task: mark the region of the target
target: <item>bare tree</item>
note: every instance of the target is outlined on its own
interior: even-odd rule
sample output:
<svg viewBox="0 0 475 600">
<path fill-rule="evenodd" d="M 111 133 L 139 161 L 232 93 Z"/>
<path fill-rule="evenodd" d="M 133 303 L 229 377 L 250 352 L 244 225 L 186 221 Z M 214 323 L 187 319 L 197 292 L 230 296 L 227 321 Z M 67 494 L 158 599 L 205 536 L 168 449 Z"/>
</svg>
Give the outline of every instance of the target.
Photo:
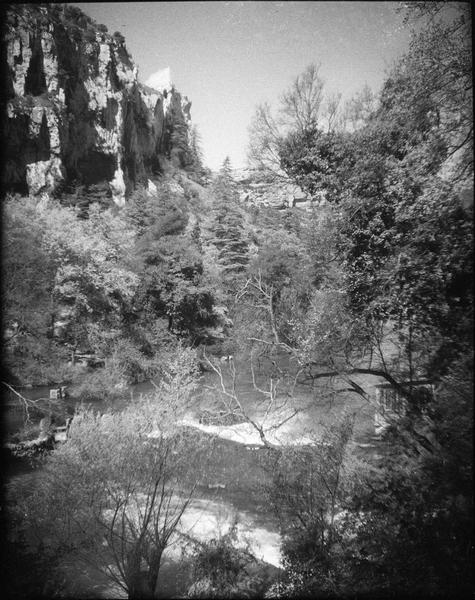
<svg viewBox="0 0 475 600">
<path fill-rule="evenodd" d="M 227 359 L 227 370 L 218 360 L 210 358 L 204 353 L 204 358 L 207 364 L 218 377 L 219 385 L 212 389 L 219 392 L 221 400 L 219 406 L 225 409 L 220 411 L 221 417 L 233 416 L 249 424 L 258 434 L 264 446 L 270 448 L 275 445 L 269 438 L 269 434 L 273 433 L 298 414 L 299 409 L 293 407 L 289 412 L 288 408 L 295 387 L 296 379 L 294 378 L 292 390 L 284 387 L 285 374 L 280 369 L 280 373 L 270 375 L 264 385 L 259 383 L 256 374 L 256 356 L 252 353 L 249 360 L 249 367 L 252 379 L 253 388 L 257 394 L 252 406 L 247 405 L 238 389 L 237 380 L 237 372 L 233 357 Z"/>
<path fill-rule="evenodd" d="M 40 398 L 35 400 L 27 398 L 17 391 L 11 385 L 6 382 L 2 381 L 1 383 L 8 389 L 13 393 L 15 399 L 19 406 L 22 410 L 24 415 L 25 423 L 26 424 L 30 423 L 31 416 L 30 414 L 30 410 L 38 411 L 51 412 L 51 399 L 47 399 L 49 405 L 49 410 L 44 408 L 45 398 Z"/>
<path fill-rule="evenodd" d="M 260 170 L 273 175 L 276 179 L 289 180 L 285 173 L 280 167 L 279 144 L 282 138 L 282 133 L 279 125 L 276 120 L 272 115 L 270 106 L 267 102 L 257 107 L 249 128 L 248 162 L 254 167 Z"/>
<path fill-rule="evenodd" d="M 80 410 L 73 420 L 68 441 L 48 457 L 40 479 L 36 482 L 30 495 L 20 499 L 21 510 L 32 532 L 49 553 L 55 551 L 90 565 L 104 574 L 133 598 L 152 598 L 157 596 L 157 583 L 163 552 L 172 541 L 182 516 L 187 508 L 194 490 L 194 485 L 187 476 L 190 452 L 196 454 L 197 448 L 190 448 L 185 434 L 174 425 L 176 414 L 176 395 L 179 386 L 185 396 L 191 387 L 179 373 L 175 386 L 170 378 L 152 395 L 133 401 L 121 412 L 101 415 L 90 410 Z"/>
<path fill-rule="evenodd" d="M 365 86 L 351 98 L 345 102 L 341 118 L 341 127 L 355 131 L 361 127 L 366 123 L 369 116 L 376 108 L 376 96 L 369 86 L 366 83 Z"/>
<path fill-rule="evenodd" d="M 310 64 L 303 73 L 296 78 L 290 88 L 282 94 L 279 112 L 281 116 L 281 122 L 290 128 L 299 132 L 317 127 L 322 118 L 324 80 L 319 75 L 320 65 Z"/>
<path fill-rule="evenodd" d="M 337 126 L 340 100 L 339 94 L 334 94 L 325 99 L 324 92 L 325 83 L 320 74 L 320 65 L 310 64 L 294 81 L 290 87 L 281 96 L 276 115 L 272 115 L 271 107 L 268 103 L 260 104 L 257 108 L 249 129 L 250 139 L 248 151 L 248 160 L 252 166 L 270 173 L 279 179 L 285 180 L 289 179 L 280 166 L 279 144 L 289 132 L 301 132 L 321 128 L 330 130 Z"/>
<path fill-rule="evenodd" d="M 341 115 L 341 102 L 342 94 L 338 92 L 339 93 L 334 93 L 328 96 L 326 103 L 327 132 L 329 132 L 341 128 L 345 125 Z"/>
<path fill-rule="evenodd" d="M 388 324 L 367 323 L 357 319 L 348 311 L 344 293 L 338 289 L 317 290 L 302 322 L 293 324 L 299 330 L 295 340 L 291 342 L 282 335 L 280 325 L 284 317 L 279 312 L 278 294 L 270 282 L 265 282 L 260 272 L 248 279 L 237 295 L 239 302 L 248 302 L 260 332 L 259 336 L 253 335 L 253 325 L 249 324 L 247 341 L 252 350 L 250 356 L 252 378 L 255 383 L 253 358 L 264 352 L 275 356 L 274 372 L 278 373 L 279 384 L 292 381 L 291 391 L 287 395 L 289 405 L 296 411 L 294 392 L 297 385 L 310 385 L 318 388 L 318 394 L 321 398 L 343 393 L 355 394 L 379 410 L 378 403 L 360 378 L 377 378 L 389 384 L 410 407 L 417 406 L 419 392 L 412 386 L 407 384 L 407 358 L 398 352 L 393 356 L 387 347 L 392 343 L 398 349 L 393 330 Z M 411 426 L 415 450 L 419 452 L 432 451 L 434 445 L 426 427 L 420 429 L 415 421 Z M 278 363 L 283 361 L 288 363 L 288 368 L 280 368 Z M 262 326 L 263 321 L 267 321 L 267 327 Z"/>
</svg>

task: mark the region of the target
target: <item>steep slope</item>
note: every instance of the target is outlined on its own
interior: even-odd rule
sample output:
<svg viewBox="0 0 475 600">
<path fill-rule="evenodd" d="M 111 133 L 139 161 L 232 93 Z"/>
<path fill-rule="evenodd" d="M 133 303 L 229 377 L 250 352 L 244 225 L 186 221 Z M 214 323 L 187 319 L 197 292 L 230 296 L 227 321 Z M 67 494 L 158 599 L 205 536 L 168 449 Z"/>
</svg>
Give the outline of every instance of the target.
<svg viewBox="0 0 475 600">
<path fill-rule="evenodd" d="M 9 5 L 5 13 L 2 44 L 3 94 L 2 118 L 4 163 L 2 178 L 4 191 L 41 196 L 57 193 L 72 183 L 83 185 L 109 184 L 106 188 L 116 204 L 123 205 L 126 194 L 138 183 L 145 183 L 148 176 L 161 172 L 161 158 L 171 159 L 176 166 L 183 166 L 187 149 L 191 102 L 169 85 L 159 91 L 141 84 L 138 79 L 138 71 L 126 49 L 123 37 L 118 33 L 109 35 L 105 26 L 99 25 L 74 6 L 44 4 Z"/>
</svg>

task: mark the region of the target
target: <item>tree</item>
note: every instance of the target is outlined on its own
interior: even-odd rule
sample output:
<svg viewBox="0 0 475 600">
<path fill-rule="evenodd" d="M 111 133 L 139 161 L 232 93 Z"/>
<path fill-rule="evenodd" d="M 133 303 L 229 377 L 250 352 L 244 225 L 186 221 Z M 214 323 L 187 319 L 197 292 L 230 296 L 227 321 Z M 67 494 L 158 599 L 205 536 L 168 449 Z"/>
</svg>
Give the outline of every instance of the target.
<svg viewBox="0 0 475 600">
<path fill-rule="evenodd" d="M 345 129 L 348 121 L 352 131 L 354 131 L 365 125 L 371 115 L 376 110 L 377 97 L 368 85 L 369 84 L 365 84 L 362 89 L 358 92 L 349 100 L 345 102 L 342 119 L 345 123 Z"/>
<path fill-rule="evenodd" d="M 132 262 L 135 271 L 139 273 L 140 281 L 135 298 L 135 318 L 139 315 L 139 321 L 145 324 L 145 316 L 148 319 L 167 318 L 169 330 L 180 336 L 188 336 L 195 344 L 207 336 L 206 328 L 215 324 L 216 316 L 213 311 L 214 300 L 210 283 L 204 269 L 199 244 L 193 230 L 187 227 L 190 217 L 186 204 L 183 199 L 170 193 L 166 186 L 161 186 L 157 196 L 149 195 L 143 190 L 137 192 L 128 210 L 128 217 L 137 229 L 138 233 L 132 255 Z"/>
<path fill-rule="evenodd" d="M 320 118 L 320 113 L 323 102 L 323 93 L 324 83 L 319 74 L 320 65 L 310 64 L 305 71 L 296 78 L 290 88 L 282 94 L 281 101 L 281 111 L 284 119 L 288 121 L 291 126 L 299 131 L 303 131 L 316 126 Z"/>
<path fill-rule="evenodd" d="M 77 219 L 77 210 L 57 206 L 51 206 L 39 211 L 38 216 L 47 232 L 44 241 L 45 249 L 55 262 L 56 268 L 54 294 L 57 307 L 68 314 L 67 325 L 64 334 L 71 349 L 73 361 L 75 351 L 81 346 L 88 348 L 89 344 L 87 327 L 91 320 L 105 320 L 109 326 L 119 326 L 124 308 L 131 302 L 139 279 L 125 264 L 125 258 L 131 250 L 133 242 L 133 234 L 119 215 L 114 215 L 109 211 L 102 211 L 96 206 L 90 207 L 88 220 Z"/>
<path fill-rule="evenodd" d="M 301 237 L 309 257 L 312 285 L 317 289 L 324 284 L 336 285 L 336 281 L 340 278 L 341 267 L 337 250 L 337 235 L 339 223 L 338 212 L 330 203 L 324 206 L 312 206 L 303 223 Z"/>
<path fill-rule="evenodd" d="M 213 325 L 215 318 L 213 311 L 213 296 L 203 275 L 203 268 L 200 254 L 197 247 L 187 235 L 169 237 L 155 244 L 153 249 L 158 257 L 160 262 L 148 270 L 148 277 L 146 281 L 148 301 L 156 314 L 166 316 L 169 321 L 169 329 L 174 331 L 178 334 L 187 334 L 197 341 L 202 338 L 203 332 L 202 328 L 208 325 Z"/>
<path fill-rule="evenodd" d="M 11 369 L 20 374 L 31 360 L 35 361 L 42 350 L 53 345 L 50 341 L 52 333 L 52 322 L 55 308 L 53 297 L 56 266 L 53 257 L 48 254 L 44 246 L 46 232 L 31 202 L 12 197 L 5 202 L 3 213 L 2 260 L 2 298 L 4 337 L 6 349 L 5 357 L 15 355 L 15 359 L 11 363 Z M 42 344 L 38 345 L 38 339 L 42 339 Z"/>
<path fill-rule="evenodd" d="M 264 305 L 254 316 L 256 322 L 268 323 L 274 342 L 290 342 L 293 338 L 293 327 L 308 307 L 309 289 L 309 277 L 310 266 L 307 253 L 296 236 L 281 229 L 274 232 L 269 239 L 263 240 L 258 253 L 249 265 L 247 282 L 239 292 L 239 300 L 250 302 L 255 310 L 258 304 Z"/>
<path fill-rule="evenodd" d="M 339 265 L 331 278 L 327 272 L 311 299 L 309 311 L 293 326 L 297 331 L 293 342 L 276 336 L 275 343 L 297 361 L 304 376 L 313 383 L 333 377 L 348 384 L 345 389 L 370 398 L 354 375 L 362 374 L 382 377 L 410 403 L 406 416 L 388 431 L 388 452 L 355 496 L 344 524 L 353 541 L 342 539 L 343 554 L 335 554 L 333 566 L 341 564 L 340 578 L 361 591 L 400 595 L 441 593 L 449 596 L 468 595 L 472 582 L 468 567 L 471 556 L 471 518 L 472 494 L 467 492 L 472 432 L 469 413 L 462 417 L 473 379 L 472 368 L 455 369 L 473 357 L 472 234 L 472 209 L 465 196 L 466 174 L 473 171 L 467 153 L 472 143 L 471 91 L 465 7 L 453 20 L 437 22 L 433 19 L 413 40 L 409 53 L 395 66 L 384 84 L 378 107 L 351 134 L 337 135 L 320 131 L 290 132 L 279 144 L 286 169 L 313 193 L 323 192 L 337 217 L 336 254 Z M 416 389 L 400 384 L 426 377 L 435 382 L 435 394 L 421 411 Z M 438 16 L 441 4 L 432 10 L 430 3 L 413 3 L 427 16 Z M 307 572 L 300 582 L 310 581 Z M 440 485 L 445 476 L 450 484 Z M 460 441 L 454 441 L 459 427 Z M 453 470 L 453 478 L 444 469 Z M 316 537 L 310 529 L 310 541 Z"/>
<path fill-rule="evenodd" d="M 337 201 L 341 196 L 343 189 L 344 174 L 352 164 L 352 155 L 351 140 L 348 133 L 337 131 L 326 132 L 314 127 L 300 131 L 292 131 L 284 138 L 280 140 L 277 149 L 279 154 L 281 167 L 299 186 L 313 198 L 321 197 L 331 201 Z"/>
<path fill-rule="evenodd" d="M 138 277 L 123 263 L 131 247 L 133 235 L 121 217 L 108 211 L 103 212 L 96 205 L 90 208 L 88 219 L 78 219 L 78 210 L 55 205 L 43 207 L 31 199 L 7 201 L 5 212 L 6 218 L 4 276 L 4 304 L 7 308 L 7 324 L 12 330 L 11 345 L 28 371 L 32 360 L 38 371 L 44 370 L 45 374 L 36 373 L 35 380 L 46 375 L 60 357 L 64 360 L 65 349 L 68 345 L 74 362 L 75 351 L 80 347 L 89 351 L 88 327 L 92 321 L 102 321 L 104 328 L 120 327 L 123 312 L 133 296 Z M 28 379 L 26 371 L 21 377 Z"/>
<path fill-rule="evenodd" d="M 383 87 L 378 108 L 368 118 L 367 124 L 351 134 L 324 133 L 318 129 L 289 133 L 280 145 L 281 163 L 300 185 L 313 194 L 322 193 L 338 213 L 338 241 L 336 247 L 344 272 L 343 284 L 348 297 L 348 308 L 355 318 L 364 320 L 367 332 L 362 340 L 387 364 L 389 358 L 381 355 L 381 332 L 401 347 L 398 375 L 403 377 L 440 376 L 451 360 L 471 346 L 466 334 L 471 328 L 473 310 L 469 282 L 471 278 L 472 237 L 470 233 L 472 214 L 461 192 L 459 176 L 447 174 L 447 161 L 451 154 L 454 136 L 470 144 L 471 130 L 464 115 L 468 101 L 458 83 L 453 88 L 461 104 L 461 121 L 455 120 L 453 98 L 445 85 L 457 75 L 467 85 L 466 73 L 451 63 L 457 59 L 465 65 L 467 48 L 460 36 L 467 22 L 462 13 L 446 27 L 432 22 L 419 36 L 415 36 L 409 52 L 394 68 Z M 448 80 L 443 77 L 433 60 L 438 36 L 450 49 L 451 58 L 445 66 Z M 451 124 L 441 117 L 445 113 Z"/>
<path fill-rule="evenodd" d="M 230 157 L 226 156 L 219 170 L 214 182 L 213 189 L 214 194 L 221 199 L 226 198 L 235 200 L 237 192 L 236 189 L 236 184 L 233 177 L 233 172 Z"/>
<path fill-rule="evenodd" d="M 240 597 L 244 598 L 261 597 L 265 587 L 265 576 L 251 572 L 257 564 L 257 560 L 248 548 L 238 547 L 237 522 L 233 522 L 227 532 L 200 544 L 192 559 L 192 573 L 193 583 L 188 591 L 187 598 L 225 598 Z"/>
<path fill-rule="evenodd" d="M 195 176 L 198 182 L 204 182 L 210 174 L 209 169 L 204 166 L 204 160 L 201 135 L 196 125 L 192 125 L 188 131 L 188 144 L 189 148 L 186 167 L 192 177 Z"/>
<path fill-rule="evenodd" d="M 211 189 L 212 197 L 212 203 L 209 217 L 206 221 L 205 244 L 214 246 L 217 250 L 217 261 L 222 273 L 226 286 L 232 286 L 235 279 L 244 271 L 249 259 L 249 243 L 245 229 L 243 210 L 239 205 L 236 184 L 232 176 L 232 169 L 230 159 L 226 157 Z"/>
<path fill-rule="evenodd" d="M 145 188 L 140 187 L 135 190 L 124 209 L 124 217 L 128 225 L 136 231 L 138 243 L 145 245 L 149 239 L 183 232 L 188 222 L 189 216 L 188 209 L 182 196 L 171 191 L 168 180 L 156 182 L 157 191 L 153 194 L 148 192 Z"/>
<path fill-rule="evenodd" d="M 437 126 L 440 130 L 446 144 L 446 153 L 444 165 L 444 177 L 461 187 L 471 187 L 473 171 L 473 94 L 471 28 L 471 10 L 468 3 L 416 2 L 403 5 L 405 23 L 423 22 L 424 26 L 411 39 L 410 49 L 401 62 L 401 71 L 410 79 L 412 102 L 408 106 L 416 116 L 420 106 L 429 99 L 436 105 Z"/>
<path fill-rule="evenodd" d="M 279 150 L 279 146 L 283 138 L 289 133 L 295 133 L 299 135 L 325 126 L 332 130 L 336 123 L 335 117 L 338 110 L 339 99 L 331 96 L 326 103 L 323 95 L 324 82 L 319 73 L 320 65 L 310 64 L 303 73 L 298 76 L 287 90 L 281 96 L 276 118 L 272 114 L 270 105 L 266 103 L 258 106 L 250 126 L 250 138 L 248 156 L 250 163 L 256 168 L 273 173 L 278 178 L 288 178 L 282 167 Z"/>
<path fill-rule="evenodd" d="M 355 466 L 349 458 L 349 444 L 352 433 L 352 419 L 348 416 L 327 430 L 321 439 L 305 447 L 287 447 L 271 450 L 263 463 L 270 475 L 270 482 L 265 490 L 269 505 L 279 519 L 283 539 L 282 550 L 285 572 L 281 582 L 273 592 L 282 597 L 298 597 L 324 594 L 334 597 L 349 592 L 345 561 L 346 531 L 342 512 L 355 488 Z"/>
<path fill-rule="evenodd" d="M 431 595 L 467 598 L 473 594 L 473 578 L 471 566 L 473 559 L 473 476 L 472 465 L 473 445 L 472 404 L 473 384 L 473 364 L 469 364 L 458 363 L 442 381 L 436 398 L 429 408 L 433 421 L 432 434 L 434 438 L 433 451 L 417 455 L 410 452 L 406 439 L 408 430 L 404 424 L 394 430 L 387 444 L 391 451 L 385 453 L 385 460 L 362 480 L 362 486 L 349 505 L 349 513 L 363 515 L 362 523 L 348 523 L 354 534 L 355 549 L 358 557 L 356 578 L 362 577 L 381 596 Z"/>
<path fill-rule="evenodd" d="M 102 572 L 134 598 L 152 598 L 157 596 L 157 582 L 163 551 L 170 544 L 194 490 L 185 483 L 186 466 L 191 448 L 187 446 L 186 437 L 172 424 L 180 415 L 196 384 L 196 371 L 190 368 L 188 352 L 182 351 L 169 366 L 168 376 L 153 395 L 131 403 L 120 413 L 101 415 L 85 409 L 78 412 L 72 422 L 68 441 L 47 458 L 41 477 L 34 486 L 30 496 L 19 498 L 24 516 L 36 537 L 29 540 L 33 548 L 41 540 L 47 553 L 58 551 L 86 562 Z"/>
<path fill-rule="evenodd" d="M 463 305 L 468 323 L 472 318 L 471 290 L 469 286 L 471 265 L 461 257 L 472 253 L 471 210 L 464 206 L 463 196 L 440 176 L 446 154 L 443 132 L 432 124 L 429 112 L 409 129 L 401 128 L 403 117 L 400 103 L 389 99 L 393 89 L 391 83 L 384 89 L 380 113 L 363 133 L 358 145 L 361 151 L 352 171 L 345 175 L 347 195 L 343 205 L 342 244 L 352 305 L 358 312 L 382 320 L 392 319 L 395 326 L 403 335 L 426 338 L 428 348 L 438 344 L 437 335 L 443 337 L 437 368 L 442 366 L 440 359 L 444 354 L 448 360 L 451 335 L 449 330 L 459 319 L 457 304 Z M 467 340 L 461 330 L 455 337 Z M 404 87 L 399 83 L 395 93 L 399 94 Z"/>
</svg>

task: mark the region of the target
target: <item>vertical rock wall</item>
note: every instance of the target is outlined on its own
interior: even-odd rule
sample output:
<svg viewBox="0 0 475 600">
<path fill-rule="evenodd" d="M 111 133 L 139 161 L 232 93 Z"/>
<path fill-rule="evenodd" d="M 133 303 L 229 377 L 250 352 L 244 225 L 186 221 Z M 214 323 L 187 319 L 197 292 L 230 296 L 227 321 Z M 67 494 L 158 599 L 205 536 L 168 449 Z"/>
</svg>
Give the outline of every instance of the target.
<svg viewBox="0 0 475 600">
<path fill-rule="evenodd" d="M 118 206 L 124 205 L 126 192 L 152 175 L 160 173 L 160 157 L 165 156 L 179 165 L 187 146 L 191 103 L 173 88 L 158 91 L 143 85 L 138 81 L 137 69 L 127 52 L 122 36 L 108 34 L 103 26 L 97 25 L 75 6 L 44 5 L 10 5 L 6 14 L 2 51 L 5 105 L 2 116 L 5 160 L 2 176 L 4 190 L 39 196 L 51 196 L 73 183 L 89 186 L 107 182 L 111 197 Z"/>
</svg>

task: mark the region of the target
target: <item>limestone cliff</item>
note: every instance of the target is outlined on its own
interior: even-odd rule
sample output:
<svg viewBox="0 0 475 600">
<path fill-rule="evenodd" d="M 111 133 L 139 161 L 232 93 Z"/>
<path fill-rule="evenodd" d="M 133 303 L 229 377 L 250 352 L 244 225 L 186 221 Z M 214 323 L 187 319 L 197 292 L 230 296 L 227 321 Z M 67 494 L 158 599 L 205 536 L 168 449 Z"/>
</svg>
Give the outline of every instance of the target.
<svg viewBox="0 0 475 600">
<path fill-rule="evenodd" d="M 280 210 L 288 208 L 296 207 L 308 210 L 314 205 L 320 204 L 320 199 L 312 199 L 298 186 L 287 179 L 282 178 L 278 179 L 270 174 L 249 168 L 234 169 L 232 176 L 236 183 L 240 201 L 244 204 L 250 206 L 268 207 L 275 208 Z"/>
<path fill-rule="evenodd" d="M 126 193 L 139 183 L 145 183 L 149 176 L 161 173 L 161 162 L 165 156 L 179 166 L 183 162 L 187 147 L 191 103 L 171 86 L 158 91 L 139 83 L 137 69 L 128 53 L 122 36 L 118 32 L 110 36 L 105 26 L 98 25 L 76 7 L 50 4 L 9 5 L 5 13 L 2 50 L 4 103 L 2 112 L 4 167 L 2 177 L 4 191 L 41 196 L 57 194 L 72 184 L 87 186 L 107 183 L 111 197 L 119 206 L 124 203 Z"/>
</svg>

